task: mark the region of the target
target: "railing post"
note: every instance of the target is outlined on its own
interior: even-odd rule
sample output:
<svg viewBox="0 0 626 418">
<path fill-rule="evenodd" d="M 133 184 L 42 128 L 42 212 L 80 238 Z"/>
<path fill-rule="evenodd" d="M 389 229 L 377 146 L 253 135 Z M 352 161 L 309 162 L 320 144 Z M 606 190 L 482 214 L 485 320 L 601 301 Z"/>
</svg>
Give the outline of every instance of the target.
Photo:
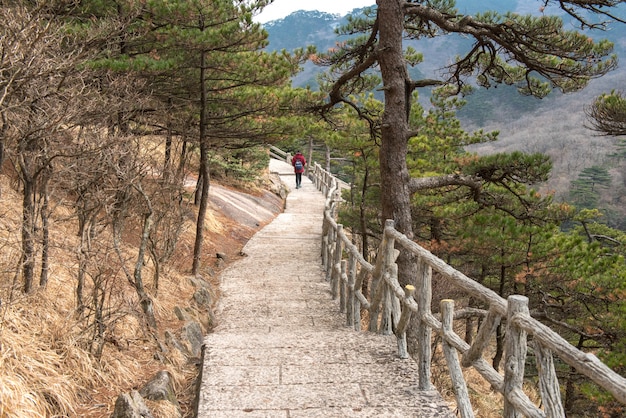
<svg viewBox="0 0 626 418">
<path fill-rule="evenodd" d="M 474 416 L 465 380 L 463 374 L 456 348 L 450 345 L 447 341 L 448 336 L 452 337 L 454 334 L 453 324 L 454 310 L 454 300 L 448 299 L 440 301 L 440 306 L 442 322 L 442 347 L 447 364 L 457 402 L 457 408 L 461 418 L 473 418 Z"/>
<path fill-rule="evenodd" d="M 383 311 L 381 323 L 381 333 L 384 335 L 391 335 L 393 332 L 392 328 L 393 320 L 394 302 L 395 296 L 391 288 L 386 281 L 383 281 Z M 397 265 L 394 263 L 388 267 L 387 272 L 390 277 L 397 277 Z"/>
<path fill-rule="evenodd" d="M 550 349 L 543 347 L 539 341 L 533 340 L 532 345 L 534 350 L 539 379 L 539 385 L 543 407 L 547 418 L 555 418 L 566 417 L 562 402 L 559 384 L 556 374 L 552 353 Z"/>
<path fill-rule="evenodd" d="M 409 307 L 409 303 L 413 298 L 415 291 L 415 287 L 411 285 L 407 285 L 404 289 L 405 297 L 402 311 L 394 331 L 397 339 L 398 351 L 399 357 L 403 359 L 409 358 L 406 339 L 406 330 L 413 312 Z"/>
<path fill-rule="evenodd" d="M 321 251 L 322 263 L 323 269 L 327 276 L 328 270 L 328 255 L 329 235 L 331 227 L 330 221 L 326 217 L 326 213 L 323 218 L 322 233 L 322 246 Z"/>
<path fill-rule="evenodd" d="M 388 274 L 388 270 L 391 263 L 394 263 L 397 256 L 394 246 L 394 239 L 388 237 L 386 233 L 383 233 L 383 237 L 379 249 L 374 272 L 372 280 L 370 292 L 371 296 L 369 331 L 376 332 L 379 330 L 378 325 L 381 301 L 383 300 L 385 286 L 384 275 Z M 385 223 L 385 229 L 394 227 L 394 220 L 387 220 Z"/>
<path fill-rule="evenodd" d="M 339 278 L 339 297 L 340 313 L 344 313 L 346 310 L 346 281 L 343 281 L 345 277 L 347 280 L 347 260 L 340 260 L 341 266 Z"/>
<path fill-rule="evenodd" d="M 354 326 L 355 316 L 354 312 L 355 308 L 356 301 L 355 292 L 355 284 L 357 264 L 357 260 L 355 256 L 351 252 L 349 256 L 349 264 L 347 274 L 348 278 L 347 287 L 346 317 L 346 326 L 352 327 Z"/>
<path fill-rule="evenodd" d="M 462 367 L 470 367 L 475 361 L 479 359 L 487 346 L 489 345 L 491 336 L 495 333 L 497 328 L 500 323 L 501 317 L 491 308 L 483 321 L 475 337 L 474 341 L 469 350 L 465 352 L 462 358 Z"/>
<path fill-rule="evenodd" d="M 341 268 L 340 264 L 342 256 L 343 248 L 343 240 L 341 236 L 343 229 L 343 225 L 338 224 L 335 233 L 335 243 L 334 255 L 332 263 L 331 274 L 331 291 L 333 300 L 337 299 L 338 295 L 339 285 L 341 272 Z"/>
<path fill-rule="evenodd" d="M 361 331 L 361 302 L 357 296 L 356 298 L 356 291 L 361 292 L 364 280 L 366 280 L 368 274 L 366 270 L 362 269 L 357 276 L 355 271 L 355 275 L 356 275 L 355 281 L 354 287 L 355 293 L 353 313 L 354 313 L 354 327 L 356 331 Z"/>
<path fill-rule="evenodd" d="M 504 412 L 503 416 L 506 418 L 521 418 L 522 414 L 517 411 L 510 399 L 522 391 L 525 362 L 527 351 L 527 335 L 525 331 L 514 325 L 513 317 L 518 315 L 529 316 L 528 303 L 528 298 L 520 295 L 512 295 L 507 298 L 508 304 L 506 334 L 504 352 L 505 350 L 504 365 Z"/>
<path fill-rule="evenodd" d="M 334 267 L 334 251 L 336 240 L 336 230 L 331 226 L 329 229 L 327 237 L 328 237 L 326 250 L 327 252 L 327 260 L 328 264 L 326 270 L 326 281 L 331 281 L 332 274 Z"/>
<path fill-rule="evenodd" d="M 416 288 L 418 308 L 418 324 L 417 328 L 418 348 L 418 365 L 419 381 L 418 385 L 420 390 L 432 390 L 431 373 L 431 357 L 432 353 L 431 344 L 431 340 L 432 330 L 423 318 L 427 315 L 431 314 L 432 290 L 432 268 L 418 257 L 418 270 Z"/>
<path fill-rule="evenodd" d="M 322 191 L 321 180 L 321 167 L 316 162 L 315 166 L 316 170 L 316 187 L 318 191 Z"/>
</svg>

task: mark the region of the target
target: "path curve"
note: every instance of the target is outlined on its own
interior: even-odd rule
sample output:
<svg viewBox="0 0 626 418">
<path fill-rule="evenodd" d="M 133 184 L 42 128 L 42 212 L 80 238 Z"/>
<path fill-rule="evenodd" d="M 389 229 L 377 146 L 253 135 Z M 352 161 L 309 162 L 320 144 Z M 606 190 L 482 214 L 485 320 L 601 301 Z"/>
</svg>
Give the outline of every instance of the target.
<svg viewBox="0 0 626 418">
<path fill-rule="evenodd" d="M 328 283 L 323 276 L 320 259 L 324 197 L 307 178 L 303 178 L 302 188 L 296 190 L 292 168 L 287 164 L 272 159 L 270 171 L 277 173 L 291 190 L 287 198 L 285 211 L 251 238 L 243 249 L 246 257 L 232 264 L 220 275 L 221 300 L 216 313 L 218 325 L 204 340 L 203 367 L 198 397 L 198 417 L 290 417 L 454 417 L 452 413 L 437 391 L 417 391 L 417 365 L 411 360 L 398 359 L 394 337 L 355 331 L 345 326 L 336 301 L 332 300 Z"/>
</svg>

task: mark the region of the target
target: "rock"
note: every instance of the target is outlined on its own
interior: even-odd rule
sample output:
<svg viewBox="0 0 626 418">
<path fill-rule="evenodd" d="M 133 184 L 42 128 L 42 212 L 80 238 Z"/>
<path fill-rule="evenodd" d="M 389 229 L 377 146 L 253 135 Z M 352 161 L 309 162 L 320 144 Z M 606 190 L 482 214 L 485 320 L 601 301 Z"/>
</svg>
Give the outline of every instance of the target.
<svg viewBox="0 0 626 418">
<path fill-rule="evenodd" d="M 189 342 L 190 350 L 190 354 L 195 357 L 200 357 L 204 340 L 204 336 L 201 325 L 197 322 L 191 321 L 185 324 L 182 331 L 182 338 Z"/>
<path fill-rule="evenodd" d="M 206 332 L 210 331 L 216 324 L 216 318 L 213 309 L 213 296 L 210 290 L 206 288 L 202 288 L 194 293 L 193 298 L 196 304 L 200 310 L 204 310 L 207 312 L 207 316 L 200 319 L 201 322 Z"/>
<path fill-rule="evenodd" d="M 202 277 L 202 276 L 198 275 L 194 277 L 189 277 L 190 284 L 191 283 L 194 287 L 195 288 L 205 288 L 210 289 L 212 288 L 211 284 L 207 281 Z"/>
<path fill-rule="evenodd" d="M 179 406 L 173 386 L 171 374 L 167 371 L 163 370 L 157 373 L 139 392 L 144 398 L 153 401 L 166 401 L 178 407 Z"/>
<path fill-rule="evenodd" d="M 269 177 L 270 184 L 269 187 L 272 192 L 276 195 L 280 197 L 280 199 L 284 199 L 287 197 L 289 190 L 281 180 L 279 175 L 272 173 Z"/>
<path fill-rule="evenodd" d="M 170 330 L 166 330 L 165 332 L 165 336 L 166 344 L 167 344 L 177 350 L 184 354 L 188 354 L 188 350 L 184 347 Z"/>
<path fill-rule="evenodd" d="M 216 325 L 217 327 L 217 320 L 215 315 L 212 309 L 210 307 L 207 311 L 207 313 L 206 317 L 202 317 L 201 316 L 200 321 L 206 331 L 207 332 L 211 331 Z"/>
<path fill-rule="evenodd" d="M 192 318 L 189 313 L 182 308 L 178 306 L 177 305 L 174 309 L 174 313 L 179 320 L 182 321 L 188 321 L 192 319 Z"/>
<path fill-rule="evenodd" d="M 130 394 L 126 393 L 119 395 L 116 401 L 114 411 L 110 418 L 154 418 L 150 411 L 145 404 L 143 399 L 139 392 L 133 390 Z"/>
<path fill-rule="evenodd" d="M 193 299 L 199 308 L 211 308 L 212 304 L 212 297 L 210 292 L 207 288 L 202 288 L 198 289 L 193 295 Z"/>
</svg>

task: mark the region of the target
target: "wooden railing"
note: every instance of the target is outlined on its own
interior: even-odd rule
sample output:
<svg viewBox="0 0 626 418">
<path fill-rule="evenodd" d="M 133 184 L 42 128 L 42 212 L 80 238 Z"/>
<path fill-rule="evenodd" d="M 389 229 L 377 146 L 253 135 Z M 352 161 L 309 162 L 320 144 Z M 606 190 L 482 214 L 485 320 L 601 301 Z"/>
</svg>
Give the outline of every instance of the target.
<svg viewBox="0 0 626 418">
<path fill-rule="evenodd" d="M 399 357 L 407 358 L 406 332 L 410 324 L 417 324 L 418 352 L 415 356 L 418 363 L 420 390 L 432 389 L 431 377 L 432 333 L 438 334 L 451 378 L 460 417 L 474 417 L 462 368 L 472 367 L 488 381 L 494 389 L 504 395 L 504 417 L 565 417 L 554 361 L 554 355 L 609 392 L 620 402 L 626 404 L 626 379 L 601 362 L 595 355 L 580 351 L 544 324 L 532 318 L 529 313 L 528 300 L 525 296 L 513 295 L 505 299 L 452 267 L 396 230 L 393 221 L 387 221 L 374 266 L 365 260 L 335 219 L 336 204 L 339 200 L 339 181 L 316 164 L 311 174 L 318 189 L 326 195 L 326 202 L 323 228 L 322 261 L 334 298 L 339 298 L 339 307 L 346 317 L 346 325 L 361 331 L 361 310 L 367 310 L 369 315 L 369 331 L 396 335 Z M 432 271 L 448 279 L 465 294 L 487 305 L 481 325 L 472 344 L 468 344 L 454 331 L 453 320 L 462 313 L 454 311 L 454 300 L 442 300 L 440 306 L 440 315 L 432 314 Z M 524 375 L 528 344 L 533 348 L 538 374 L 541 409 L 532 401 L 523 390 Z M 503 374 L 494 369 L 483 357 L 483 352 L 491 343 L 491 339 L 501 321 L 505 322 Z M 396 259 L 401 251 L 410 251 L 417 260 L 416 286 L 401 287 L 398 281 Z M 365 279 L 371 279 L 369 300 L 362 294 L 361 287 Z"/>
<path fill-rule="evenodd" d="M 289 153 L 282 150 L 274 146 L 270 146 L 269 149 L 270 157 L 291 164 L 291 160 L 293 156 Z"/>
</svg>

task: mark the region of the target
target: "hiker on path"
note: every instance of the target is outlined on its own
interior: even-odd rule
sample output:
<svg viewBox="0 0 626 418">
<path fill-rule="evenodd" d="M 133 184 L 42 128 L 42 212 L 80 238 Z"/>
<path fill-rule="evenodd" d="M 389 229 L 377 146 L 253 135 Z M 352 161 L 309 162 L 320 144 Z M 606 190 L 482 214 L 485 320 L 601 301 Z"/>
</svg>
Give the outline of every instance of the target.
<svg viewBox="0 0 626 418">
<path fill-rule="evenodd" d="M 297 151 L 295 155 L 292 159 L 291 163 L 294 168 L 296 179 L 296 189 L 299 189 L 301 187 L 302 173 L 304 172 L 304 168 L 306 164 L 306 160 L 300 151 Z"/>
</svg>

